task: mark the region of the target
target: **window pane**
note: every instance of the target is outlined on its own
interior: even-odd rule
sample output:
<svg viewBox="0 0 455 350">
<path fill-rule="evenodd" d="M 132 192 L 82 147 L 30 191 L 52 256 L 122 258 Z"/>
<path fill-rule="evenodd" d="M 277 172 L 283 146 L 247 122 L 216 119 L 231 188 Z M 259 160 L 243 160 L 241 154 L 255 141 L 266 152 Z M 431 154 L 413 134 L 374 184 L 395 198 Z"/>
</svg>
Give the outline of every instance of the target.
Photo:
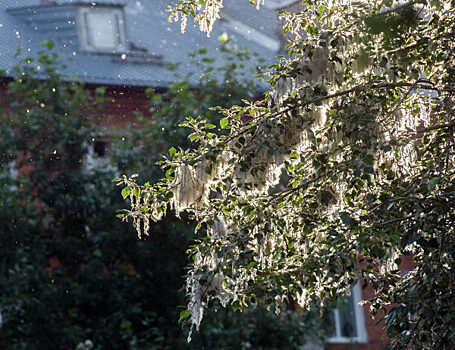
<svg viewBox="0 0 455 350">
<path fill-rule="evenodd" d="M 120 44 L 120 33 L 118 32 L 119 24 L 117 23 L 118 17 L 111 11 L 94 10 L 87 14 L 87 24 L 88 44 L 101 49 L 116 49 Z"/>
<path fill-rule="evenodd" d="M 355 307 L 352 294 L 348 298 L 347 296 L 344 303 L 341 303 L 338 307 L 340 323 L 340 332 L 342 337 L 353 337 L 357 336 L 356 327 L 354 308 Z"/>
<path fill-rule="evenodd" d="M 93 146 L 93 150 L 94 154 L 100 158 L 105 158 L 109 156 L 110 146 L 109 142 L 105 140 L 95 140 Z"/>
</svg>

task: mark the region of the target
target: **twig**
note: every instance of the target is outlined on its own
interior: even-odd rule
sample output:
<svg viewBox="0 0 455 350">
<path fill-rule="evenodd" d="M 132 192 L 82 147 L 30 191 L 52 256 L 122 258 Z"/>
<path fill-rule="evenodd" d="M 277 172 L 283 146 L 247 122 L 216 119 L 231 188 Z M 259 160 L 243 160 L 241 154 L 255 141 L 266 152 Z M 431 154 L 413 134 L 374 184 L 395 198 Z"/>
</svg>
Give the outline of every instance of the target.
<svg viewBox="0 0 455 350">
<path fill-rule="evenodd" d="M 325 172 L 317 177 L 302 184 L 294 188 L 287 189 L 273 195 L 272 194 L 271 202 L 280 199 L 289 195 L 315 182 L 328 175 L 329 173 L 330 172 Z"/>
<path fill-rule="evenodd" d="M 408 215 L 408 216 L 400 218 L 397 218 L 382 222 L 378 223 L 378 224 L 382 226 L 393 223 L 404 221 L 409 219 L 413 217 L 413 215 Z"/>
<path fill-rule="evenodd" d="M 447 128 L 453 128 L 455 125 L 454 123 L 448 123 L 446 124 L 442 124 L 429 127 L 417 129 L 415 132 L 417 134 L 425 133 L 425 132 L 437 130 Z"/>
</svg>

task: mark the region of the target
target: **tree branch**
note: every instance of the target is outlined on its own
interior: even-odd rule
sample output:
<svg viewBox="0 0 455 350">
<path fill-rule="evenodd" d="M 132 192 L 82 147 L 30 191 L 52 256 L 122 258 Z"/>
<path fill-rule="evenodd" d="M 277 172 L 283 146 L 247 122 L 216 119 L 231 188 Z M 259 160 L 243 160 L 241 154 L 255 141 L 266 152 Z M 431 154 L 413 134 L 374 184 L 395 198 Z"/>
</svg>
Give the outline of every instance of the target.
<svg viewBox="0 0 455 350">
<path fill-rule="evenodd" d="M 432 83 L 428 81 L 429 82 L 413 83 L 404 82 L 390 83 L 383 83 L 373 84 L 369 83 L 355 86 L 353 88 L 328 95 L 318 97 L 308 100 L 300 102 L 280 110 L 277 106 L 274 112 L 267 116 L 268 112 L 263 113 L 258 116 L 257 119 L 265 117 L 268 119 L 287 113 L 297 108 L 324 101 L 330 99 L 347 95 L 351 93 L 365 91 L 370 87 L 373 89 L 392 89 L 400 87 L 412 87 L 408 93 L 413 89 L 419 89 L 435 91 L 444 91 L 453 93 L 455 90 L 451 89 L 444 89 L 427 85 Z M 262 120 L 259 121 L 240 131 L 237 134 L 227 137 L 225 141 L 226 143 L 246 133 L 252 129 L 259 126 Z"/>
</svg>

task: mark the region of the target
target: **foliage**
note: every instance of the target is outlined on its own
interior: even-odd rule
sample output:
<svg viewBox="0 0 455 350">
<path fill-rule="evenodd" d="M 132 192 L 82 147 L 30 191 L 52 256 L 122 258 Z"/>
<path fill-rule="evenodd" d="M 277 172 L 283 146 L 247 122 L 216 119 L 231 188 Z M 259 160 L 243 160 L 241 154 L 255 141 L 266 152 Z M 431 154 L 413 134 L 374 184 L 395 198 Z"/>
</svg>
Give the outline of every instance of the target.
<svg viewBox="0 0 455 350">
<path fill-rule="evenodd" d="M 270 71 L 271 88 L 265 99 L 224 110 L 223 122 L 217 125 L 189 117 L 184 125 L 191 129 L 195 147 L 192 151 L 175 150 L 161 164 L 167 176 L 153 185 L 139 186 L 133 177 L 120 180 L 131 203 L 131 210 L 125 213 L 124 219 L 132 218 L 138 233 L 146 232 L 151 220 L 160 220 L 170 207 L 179 214 L 185 212 L 197 221 L 197 240 L 189 253 L 193 260 L 187 277 L 188 317 L 197 329 L 205 308 L 213 299 L 240 310 L 250 302 L 280 308 L 290 296 L 306 309 L 314 302 L 322 306 L 345 291 L 359 278 L 373 286 L 377 296 L 369 301 L 373 314 L 385 309 L 391 348 L 448 348 L 455 342 L 453 292 L 455 247 L 454 230 L 454 149 L 453 145 L 455 73 L 454 61 L 455 5 L 452 1 L 421 0 L 406 2 L 392 0 L 352 1 L 303 1 L 298 12 L 281 12 L 284 31 L 288 38 L 287 57 L 280 60 Z M 172 13 L 184 16 L 193 15 L 209 33 L 223 1 L 179 1 Z M 404 276 L 400 268 L 402 255 L 412 255 L 416 263 Z"/>
<path fill-rule="evenodd" d="M 303 315 L 288 310 L 278 318 L 275 314 L 260 307 L 252 308 L 251 306 L 244 312 L 230 310 L 216 304 L 203 321 L 199 332 L 193 335 L 189 348 L 195 349 L 301 349 L 308 340 L 316 341 L 321 344 L 326 330 L 321 329 L 320 315 L 315 313 L 307 313 Z"/>
<path fill-rule="evenodd" d="M 152 226 L 153 238 L 148 240 L 137 240 L 130 226 L 111 219 L 124 204 L 110 180 L 115 176 L 116 169 L 128 165 L 152 177 L 157 176 L 158 169 L 151 167 L 159 149 L 167 146 L 169 134 L 155 132 L 172 119 L 177 123 L 182 114 L 170 106 L 177 92 L 184 94 L 177 107 L 189 110 L 197 105 L 204 106 L 215 101 L 218 89 L 207 77 L 202 94 L 190 88 L 187 82 L 176 83 L 160 95 L 162 108 L 168 118 L 162 124 L 144 119 L 141 128 L 125 127 L 124 140 L 111 137 L 114 164 L 107 167 L 87 167 L 87 159 L 95 156 L 92 151 L 92 139 L 104 131 L 95 128 L 92 118 L 100 118 L 99 109 L 106 100 L 103 87 L 92 91 L 59 75 L 62 64 L 61 59 L 52 51 L 53 45 L 49 41 L 36 60 L 26 58 L 16 67 L 17 78 L 9 83 L 2 104 L 0 123 L 0 209 L 0 348 L 5 350 L 24 349 L 160 349 L 241 348 L 243 342 L 254 348 L 290 348 L 303 343 L 305 336 L 315 334 L 314 322 L 296 323 L 294 314 L 282 319 L 261 310 L 251 311 L 250 315 L 229 313 L 219 310 L 215 317 L 204 322 L 202 330 L 190 345 L 177 322 L 185 296 L 178 292 L 188 259 L 184 251 L 189 247 L 193 224 L 169 218 Z M 248 95 L 254 88 L 246 83 L 232 86 L 232 91 Z M 239 56 L 233 52 L 233 64 L 226 67 L 226 76 L 235 77 L 240 66 L 233 66 Z M 153 133 L 156 143 L 142 146 L 141 139 Z M 279 340 L 280 344 L 265 338 L 266 331 Z M 173 142 L 184 142 L 184 135 L 178 135 Z M 19 170 L 14 177 L 13 160 Z M 238 51 L 240 57 L 246 57 L 245 51 Z M 208 64 L 207 75 L 212 75 Z"/>
<path fill-rule="evenodd" d="M 183 341 L 178 327 L 174 326 L 176 317 L 175 308 L 180 302 L 175 292 L 181 285 L 182 266 L 186 263 L 181 237 L 185 237 L 187 230 L 184 224 L 157 225 L 154 240 L 176 254 L 154 254 L 156 248 L 146 241 L 136 241 L 129 226 L 107 219 L 123 206 L 120 196 L 109 183 L 115 173 L 101 169 L 87 169 L 84 161 L 91 153 L 92 139 L 98 132 L 89 116 L 97 116 L 96 104 L 103 104 L 102 88 L 92 92 L 79 84 L 66 81 L 58 72 L 61 67 L 60 60 L 52 50 L 52 43 L 48 43 L 35 61 L 25 58 L 16 69 L 17 78 L 9 83 L 1 105 L 5 107 L 0 119 L 2 162 L 0 197 L 1 214 L 0 231 L 0 309 L 2 317 L 0 349 L 75 349 L 78 345 L 92 343 L 94 349 L 161 349 Z M 9 162 L 15 160 L 18 169 L 17 178 L 13 177 Z M 161 295 L 176 295 L 172 301 L 163 303 Z M 176 262 L 174 266 L 165 260 L 170 257 Z"/>
</svg>

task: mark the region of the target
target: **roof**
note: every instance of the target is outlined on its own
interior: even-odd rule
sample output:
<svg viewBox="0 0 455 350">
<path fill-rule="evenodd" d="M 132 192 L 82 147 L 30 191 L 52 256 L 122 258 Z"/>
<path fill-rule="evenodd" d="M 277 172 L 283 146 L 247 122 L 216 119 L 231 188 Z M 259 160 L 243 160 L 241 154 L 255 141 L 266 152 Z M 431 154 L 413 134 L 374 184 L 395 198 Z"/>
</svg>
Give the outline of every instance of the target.
<svg viewBox="0 0 455 350">
<path fill-rule="evenodd" d="M 216 23 L 210 39 L 190 21 L 186 32 L 181 34 L 179 24 L 169 22 L 166 10 L 171 1 L 165 0 L 58 0 L 54 1 L 26 0 L 1 0 L 0 5 L 0 70 L 4 70 L 7 76 L 13 76 L 13 67 L 19 62 L 15 54 L 21 48 L 22 55 L 32 57 L 42 50 L 40 42 L 53 39 L 60 54 L 74 58 L 63 73 L 90 84 L 111 85 L 164 87 L 175 80 L 175 74 L 185 76 L 196 69 L 187 54 L 206 47 L 210 56 L 220 56 L 221 43 L 217 38 L 224 33 L 234 37 L 232 44 L 240 46 L 247 46 L 251 53 L 256 52 L 269 64 L 273 62 L 279 50 L 279 41 L 276 37 L 275 29 L 279 23 L 275 11 L 263 6 L 259 11 L 246 0 L 224 0 L 223 20 Z M 99 6 L 115 6 L 123 8 L 128 48 L 123 54 L 104 54 L 80 50 L 77 26 L 77 8 L 81 6 L 91 6 L 95 3 Z M 168 64 L 181 62 L 176 72 L 167 69 Z M 217 64 L 224 64 L 218 60 Z"/>
</svg>

